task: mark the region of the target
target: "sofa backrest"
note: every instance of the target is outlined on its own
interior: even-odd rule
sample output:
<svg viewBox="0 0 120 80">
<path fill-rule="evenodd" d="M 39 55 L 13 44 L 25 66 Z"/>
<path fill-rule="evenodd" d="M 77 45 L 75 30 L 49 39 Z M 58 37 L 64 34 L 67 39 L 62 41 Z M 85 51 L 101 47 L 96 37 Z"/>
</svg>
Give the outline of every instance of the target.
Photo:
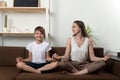
<svg viewBox="0 0 120 80">
<path fill-rule="evenodd" d="M 0 49 L 0 66 L 12 66 L 16 65 L 16 58 L 19 57 L 24 57 L 25 49 L 24 47 L 13 47 L 1 46 Z"/>
<path fill-rule="evenodd" d="M 27 55 L 28 51 L 24 48 L 26 47 L 13 47 L 1 46 L 0 49 L 0 66 L 15 66 L 16 64 L 16 58 L 18 57 L 22 57 L 23 58 L 27 57 L 28 53 Z M 56 53 L 60 55 L 64 55 L 65 51 L 66 48 L 64 47 L 52 47 L 52 50 L 50 52 L 50 56 L 52 56 L 52 54 Z M 95 55 L 99 57 L 103 57 L 103 48 L 94 48 Z"/>
<path fill-rule="evenodd" d="M 95 56 L 99 57 L 103 57 L 104 55 L 104 49 L 102 48 L 95 47 L 94 50 Z"/>
<path fill-rule="evenodd" d="M 64 47 L 52 47 L 52 50 L 50 52 L 50 56 L 52 56 L 52 54 L 57 53 L 59 55 L 64 55 L 65 51 L 66 48 Z M 95 56 L 99 57 L 103 57 L 104 55 L 104 53 L 103 48 L 99 48 L 95 47 L 94 50 Z"/>
</svg>

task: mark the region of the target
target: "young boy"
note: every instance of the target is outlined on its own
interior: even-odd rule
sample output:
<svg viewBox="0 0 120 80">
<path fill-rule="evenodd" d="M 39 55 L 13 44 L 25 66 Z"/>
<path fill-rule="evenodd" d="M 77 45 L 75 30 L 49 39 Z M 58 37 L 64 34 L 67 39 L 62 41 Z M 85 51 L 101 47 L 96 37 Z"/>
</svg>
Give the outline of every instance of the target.
<svg viewBox="0 0 120 80">
<path fill-rule="evenodd" d="M 56 67 L 57 67 L 57 62 L 52 59 L 54 58 L 50 58 L 49 53 L 49 52 L 51 49 L 51 48 L 47 42 L 45 40 L 45 29 L 43 27 L 39 26 L 37 27 L 36 27 L 34 31 L 34 35 L 35 41 L 32 42 L 28 44 L 26 48 L 29 52 L 28 58 L 24 59 L 20 57 L 16 58 L 17 64 L 16 63 L 17 68 L 21 69 L 25 71 L 37 73 L 41 73 L 41 71 L 45 71 L 50 70 Z"/>
</svg>

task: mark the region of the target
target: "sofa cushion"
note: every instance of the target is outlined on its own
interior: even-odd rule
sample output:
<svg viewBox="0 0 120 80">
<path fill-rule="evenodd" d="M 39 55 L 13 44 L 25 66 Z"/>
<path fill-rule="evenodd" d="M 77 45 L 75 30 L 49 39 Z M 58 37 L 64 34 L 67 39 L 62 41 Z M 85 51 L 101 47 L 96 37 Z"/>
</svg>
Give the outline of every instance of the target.
<svg viewBox="0 0 120 80">
<path fill-rule="evenodd" d="M 8 66 L 9 67 L 0 67 L 0 80 L 14 80 L 14 79 L 18 74 L 20 71 L 20 69 L 19 71 L 16 67 L 12 67 Z"/>
<path fill-rule="evenodd" d="M 25 52 L 25 48 L 23 47 L 0 47 L 0 66 L 11 66 L 16 65 L 16 58 L 20 56 L 20 57 L 24 57 Z"/>
<path fill-rule="evenodd" d="M 100 73 L 91 74 L 81 75 L 73 76 L 75 75 L 70 75 L 59 73 L 52 73 L 51 75 L 51 73 L 43 75 L 42 77 L 41 75 L 41 80 L 119 80 L 120 78 L 111 74 L 107 73 L 100 72 Z M 109 78 L 109 76 L 110 76 L 110 77 Z"/>
<path fill-rule="evenodd" d="M 119 80 L 120 78 L 111 74 L 106 72 L 102 72 L 91 74 L 82 75 L 72 76 L 65 74 L 64 74 L 61 72 L 55 72 L 42 74 L 32 73 L 24 73 L 26 72 L 19 74 L 16 78 L 15 80 Z"/>
<path fill-rule="evenodd" d="M 41 79 L 41 76 L 45 74 L 43 74 L 31 73 L 25 72 L 20 73 L 18 76 L 16 76 L 15 80 L 47 80 L 45 79 Z"/>
</svg>

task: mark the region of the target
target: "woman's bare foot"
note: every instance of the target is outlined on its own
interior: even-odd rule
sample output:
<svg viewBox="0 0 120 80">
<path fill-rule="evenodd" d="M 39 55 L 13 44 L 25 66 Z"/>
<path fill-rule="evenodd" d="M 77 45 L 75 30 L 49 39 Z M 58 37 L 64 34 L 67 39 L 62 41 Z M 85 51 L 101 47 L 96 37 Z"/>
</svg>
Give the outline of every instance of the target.
<svg viewBox="0 0 120 80">
<path fill-rule="evenodd" d="M 75 73 L 71 73 L 66 71 L 64 71 L 61 73 L 71 75 L 75 75 Z"/>
<path fill-rule="evenodd" d="M 61 73 L 66 74 L 72 74 L 70 72 L 64 71 Z"/>
<path fill-rule="evenodd" d="M 63 74 L 66 74 L 68 72 L 66 71 L 62 71 Z"/>
<path fill-rule="evenodd" d="M 78 70 L 76 69 L 72 69 L 71 72 L 74 73 L 78 72 Z"/>
</svg>

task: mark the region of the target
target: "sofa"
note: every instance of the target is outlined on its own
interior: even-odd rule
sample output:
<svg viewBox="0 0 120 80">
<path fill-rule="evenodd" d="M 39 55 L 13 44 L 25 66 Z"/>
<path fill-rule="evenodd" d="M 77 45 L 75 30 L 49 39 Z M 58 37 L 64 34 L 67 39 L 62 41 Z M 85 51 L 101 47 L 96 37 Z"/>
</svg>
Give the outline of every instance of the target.
<svg viewBox="0 0 120 80">
<path fill-rule="evenodd" d="M 16 58 L 20 56 L 21 57 L 26 58 L 28 53 L 27 53 L 28 51 L 24 48 L 26 47 L 19 47 L 1 46 L 0 49 L 0 80 L 120 80 L 120 69 L 119 69 L 120 67 L 114 66 L 116 65 L 114 61 L 110 59 L 106 62 L 106 66 L 99 70 L 93 73 L 88 74 L 84 75 L 70 76 L 72 75 L 63 74 L 60 68 L 57 68 L 53 70 L 45 72 L 41 74 L 33 73 L 22 71 L 16 68 Z M 50 54 L 51 56 L 54 53 L 56 53 L 60 55 L 63 55 L 65 51 L 65 47 L 52 47 L 52 51 L 51 49 Z M 103 57 L 103 55 L 104 49 L 102 48 L 96 48 L 98 47 L 94 48 L 95 55 L 99 57 Z M 118 66 L 120 66 L 119 64 Z"/>
</svg>

